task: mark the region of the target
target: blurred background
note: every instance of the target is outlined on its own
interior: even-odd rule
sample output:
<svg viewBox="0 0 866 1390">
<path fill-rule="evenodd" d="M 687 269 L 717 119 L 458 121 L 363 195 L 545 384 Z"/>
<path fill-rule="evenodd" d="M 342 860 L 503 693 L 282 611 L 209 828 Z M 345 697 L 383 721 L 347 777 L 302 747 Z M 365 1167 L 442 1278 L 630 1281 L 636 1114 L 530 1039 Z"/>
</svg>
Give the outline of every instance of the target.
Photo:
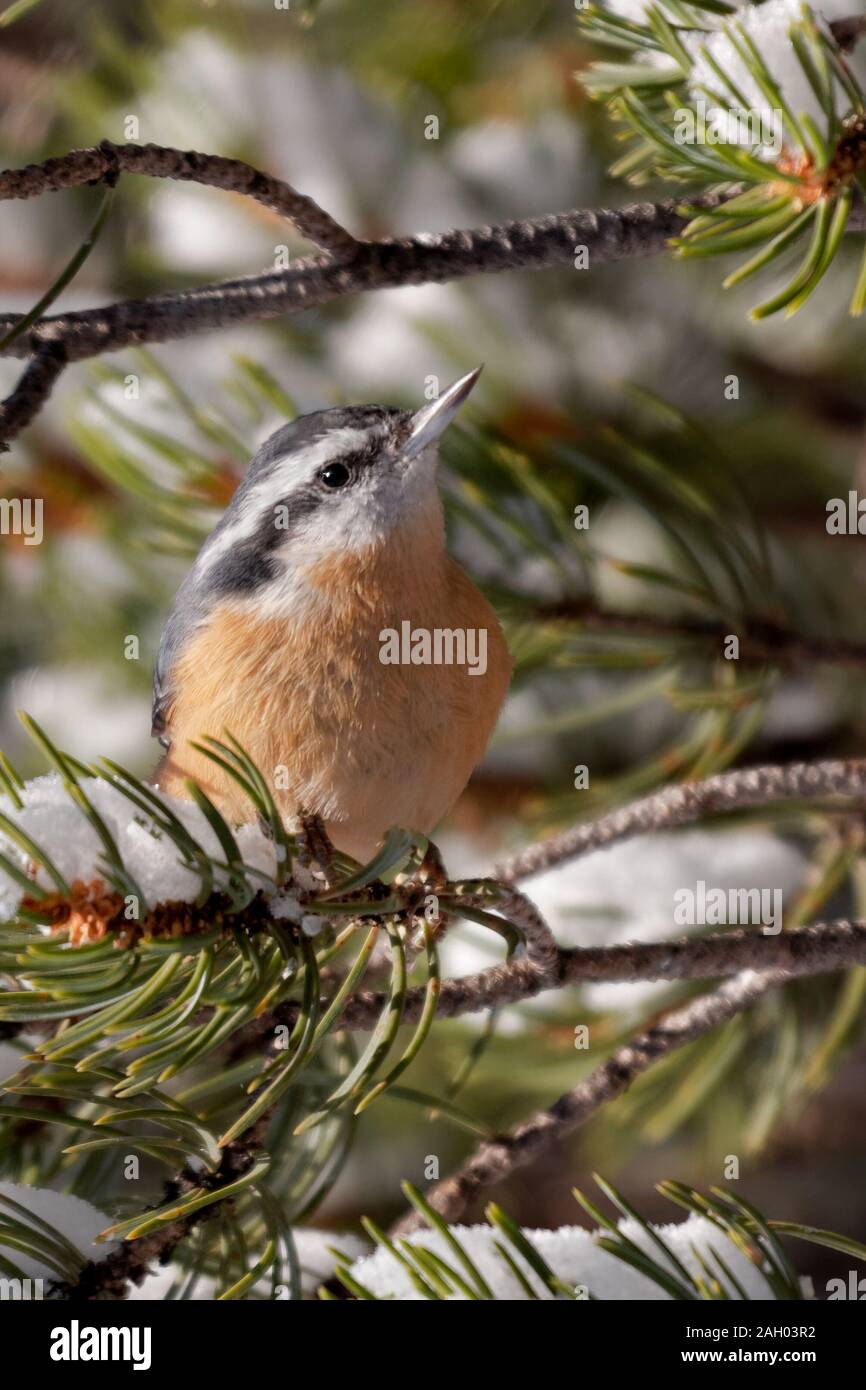
<svg viewBox="0 0 866 1390">
<path fill-rule="evenodd" d="M 720 265 L 662 258 L 582 270 L 529 271 L 367 294 L 289 319 L 217 332 L 71 367 L 41 415 L 2 461 L 3 495 L 44 498 L 44 543 L 4 536 L 0 550 L 0 743 L 28 776 L 43 770 L 15 715 L 23 707 L 77 758 L 110 755 L 145 775 L 157 760 L 149 735 L 150 668 L 173 591 L 262 439 L 289 415 L 337 403 L 418 404 L 430 374 L 445 383 L 482 361 L 486 368 L 464 423 L 447 437 L 445 489 L 453 549 L 500 607 L 516 662 L 513 690 L 488 758 L 438 839 L 451 872 L 484 872 L 500 852 L 670 781 L 742 763 L 863 753 L 863 672 L 802 659 L 796 667 L 728 661 L 690 623 L 709 620 L 741 633 L 757 618 L 809 635 L 866 641 L 863 539 L 826 534 L 826 501 L 864 483 L 866 407 L 863 325 L 846 317 L 856 245 L 795 320 L 750 324 L 747 297 L 722 292 Z M 241 158 L 292 182 L 363 238 L 442 230 L 670 194 L 611 182 L 605 171 L 617 151 L 604 110 L 587 100 L 577 76 L 593 55 L 579 38 L 569 0 L 293 0 L 285 11 L 267 0 L 40 0 L 0 30 L 0 161 L 15 167 L 104 139 L 171 145 Z M 649 1217 L 673 1218 L 654 1181 L 722 1182 L 729 1155 L 740 1158 L 739 1190 L 772 1215 L 866 1237 L 866 1086 L 858 1049 L 866 971 L 799 984 L 659 1067 L 544 1165 L 519 1176 L 497 1197 L 523 1225 L 551 1226 L 580 1219 L 569 1190 L 599 1168 Z M 675 889 L 703 880 L 712 886 L 781 887 L 790 922 L 864 911 L 863 826 L 859 817 L 794 809 L 632 842 L 528 884 L 564 944 L 670 936 Z M 621 1037 L 688 990 L 614 986 L 547 996 L 494 1020 L 440 1023 L 409 1077 L 419 1092 L 451 1095 L 467 1113 L 506 1128 L 569 1088 Z M 53 312 L 253 273 L 309 249 L 267 209 L 221 191 L 124 176 L 98 245 Z M 420 1107 L 389 1098 L 368 1113 L 317 1223 L 344 1228 L 365 1211 L 383 1223 L 400 1208 L 399 1179 L 421 1180 L 430 1154 L 447 1174 L 473 1140 Z M 0 287 L 4 311 L 28 311 L 87 233 L 102 193 L 84 188 L 0 207 Z M 495 958 L 481 931 L 466 925 L 447 943 L 446 968 L 458 974 Z M 849 1261 L 808 1247 L 803 1265 L 821 1281 Z M 11 390 L 21 365 L 0 359 L 0 389 Z M 614 615 L 638 615 L 660 629 L 636 632 Z M 574 1048 L 578 1024 L 590 1025 L 590 1051 Z M 594 622 L 551 619 L 570 605 Z"/>
</svg>

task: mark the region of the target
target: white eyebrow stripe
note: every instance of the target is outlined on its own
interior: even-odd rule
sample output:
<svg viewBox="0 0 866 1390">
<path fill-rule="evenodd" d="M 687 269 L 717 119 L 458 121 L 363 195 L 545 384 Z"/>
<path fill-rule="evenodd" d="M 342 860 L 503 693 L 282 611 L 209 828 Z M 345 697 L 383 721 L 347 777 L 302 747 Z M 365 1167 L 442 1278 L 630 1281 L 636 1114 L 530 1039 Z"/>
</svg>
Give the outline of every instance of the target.
<svg viewBox="0 0 866 1390">
<path fill-rule="evenodd" d="M 261 482 L 252 486 L 238 505 L 236 517 L 231 524 L 212 534 L 206 541 L 195 562 L 194 571 L 197 580 L 203 578 L 224 555 L 256 532 L 261 522 L 262 515 L 292 493 L 304 487 L 312 478 L 315 472 L 338 453 L 356 450 L 371 442 L 371 431 L 344 427 L 329 431 L 313 444 L 288 454 L 276 463 Z"/>
</svg>

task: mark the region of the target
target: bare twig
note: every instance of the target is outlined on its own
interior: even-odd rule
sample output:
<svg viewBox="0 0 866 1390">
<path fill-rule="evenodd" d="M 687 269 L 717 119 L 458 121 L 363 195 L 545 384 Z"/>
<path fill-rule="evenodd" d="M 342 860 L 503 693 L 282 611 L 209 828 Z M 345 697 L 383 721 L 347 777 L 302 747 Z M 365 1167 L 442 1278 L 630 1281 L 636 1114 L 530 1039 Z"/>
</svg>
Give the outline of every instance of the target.
<svg viewBox="0 0 866 1390">
<path fill-rule="evenodd" d="M 831 972 L 866 963 L 866 921 L 835 920 L 772 935 L 759 928 L 739 928 L 702 937 L 684 937 L 674 941 L 623 944 L 613 946 L 558 949 L 555 961 L 544 972 L 525 957 L 469 975 L 442 981 L 436 1016 L 453 1018 L 532 998 L 547 990 L 584 983 L 626 983 L 710 979 L 734 975 L 745 969 L 777 969 L 790 978 Z M 379 991 L 363 991 L 353 996 L 340 1020 L 340 1027 L 364 1031 L 373 1028 L 386 1002 L 386 995 Z M 417 1020 L 424 1003 L 424 988 L 418 986 L 408 991 L 402 1020 L 408 1024 Z M 262 1021 L 263 1033 L 273 1028 Z"/>
<path fill-rule="evenodd" d="M 591 851 L 600 849 L 638 834 L 683 826 L 708 816 L 787 801 L 825 797 L 863 798 L 866 794 L 866 759 L 851 759 L 763 766 L 726 772 L 698 782 L 669 786 L 594 821 L 575 826 L 549 839 L 530 846 L 497 865 L 493 875 L 503 883 L 513 883 Z"/>
<path fill-rule="evenodd" d="M 661 253 L 686 224 L 676 199 L 656 204 L 642 203 L 619 209 L 577 210 L 494 226 L 362 243 L 350 266 L 314 258 L 299 260 L 288 269 L 203 286 L 197 289 L 117 302 L 103 308 L 45 317 L 9 346 L 8 355 L 23 357 L 36 350 L 41 343 L 63 341 L 71 362 L 127 347 L 172 340 L 239 322 L 259 321 L 319 307 L 340 298 L 373 289 L 449 281 L 476 275 L 516 269 L 537 269 L 572 263 L 576 249 L 586 246 L 591 266 Z M 854 208 L 848 225 L 853 231 L 866 227 L 866 209 Z M 0 315 L 0 334 L 17 325 L 20 315 Z M 722 198 L 691 199 L 690 207 L 713 206 Z"/>
<path fill-rule="evenodd" d="M 48 398 L 66 363 L 66 354 L 62 343 L 46 343 L 39 348 L 29 363 L 12 393 L 0 403 L 0 452 L 7 452 L 11 441 L 35 418 Z"/>
<path fill-rule="evenodd" d="M 673 200 L 658 204 L 634 204 L 620 210 L 578 210 L 485 227 L 359 244 L 350 263 L 330 262 L 319 257 L 297 260 L 290 268 L 208 285 L 192 290 L 118 302 L 103 308 L 44 317 L 8 346 L 8 355 L 27 356 L 47 341 L 65 343 L 70 361 L 78 361 L 109 351 L 179 338 L 235 323 L 265 320 L 321 306 L 337 299 L 378 288 L 444 282 L 475 275 L 515 269 L 534 269 L 573 263 L 576 250 L 586 246 L 591 266 L 629 258 L 659 254 L 686 223 Z M 20 315 L 0 315 L 0 334 L 13 329 Z"/>
<path fill-rule="evenodd" d="M 238 160 L 151 145 L 116 145 L 104 140 L 101 145 L 0 174 L 0 199 L 30 198 L 42 193 L 100 181 L 115 182 L 122 172 L 191 181 L 249 196 L 290 220 L 306 236 L 329 254 L 300 260 L 287 269 L 82 311 L 42 317 L 7 343 L 1 354 L 35 359 L 0 412 L 0 440 L 8 442 L 37 414 L 64 364 L 127 347 L 171 340 L 234 323 L 263 320 L 319 306 L 338 298 L 381 287 L 447 281 L 465 276 L 517 268 L 536 268 L 571 262 L 578 247 L 586 247 L 594 264 L 660 252 L 685 223 L 674 202 L 634 205 L 617 212 L 581 210 L 489 227 L 369 243 L 357 240 L 309 198 L 282 182 Z M 15 330 L 23 315 L 0 315 L 0 339 Z"/>
<path fill-rule="evenodd" d="M 318 307 L 343 297 L 378 288 L 445 282 L 485 273 L 573 264 L 576 251 L 585 251 L 592 266 L 661 253 L 686 224 L 679 200 L 633 204 L 621 209 L 580 209 L 497 225 L 369 242 L 357 240 L 312 201 L 285 183 L 234 159 L 156 146 L 116 145 L 104 140 L 101 145 L 0 174 L 0 198 L 29 198 L 47 191 L 100 181 L 115 181 L 121 172 L 193 181 L 250 196 L 284 216 L 329 254 L 295 261 L 289 268 L 91 309 L 41 318 L 3 347 L 2 356 L 31 357 L 47 344 L 60 345 L 71 363 L 111 351 L 187 337 L 195 333 L 242 322 L 261 321 Z M 725 200 L 726 193 L 710 193 L 690 200 L 690 207 L 712 207 Z M 861 231 L 866 224 L 866 209 L 860 201 L 853 209 L 847 228 Z M 20 324 L 22 315 L 0 315 L 0 338 Z"/>
<path fill-rule="evenodd" d="M 853 52 L 860 38 L 866 35 L 866 16 L 851 16 L 829 22 L 829 27 L 839 47 L 845 52 Z"/>
<path fill-rule="evenodd" d="M 28 199 L 46 192 L 116 179 L 120 173 L 140 174 L 158 178 L 192 182 L 250 197 L 290 221 L 303 236 L 337 258 L 352 257 L 359 244 L 353 236 L 310 198 L 300 193 L 284 181 L 264 173 L 240 160 L 155 145 L 115 144 L 105 139 L 99 146 L 79 150 L 16 170 L 0 172 L 0 201 L 10 199 Z"/>
<path fill-rule="evenodd" d="M 715 990 L 665 1015 L 659 1023 L 635 1037 L 549 1107 L 498 1139 L 483 1142 L 456 1173 L 436 1184 L 425 1196 L 449 1224 L 460 1220 L 478 1192 L 504 1180 L 517 1169 L 526 1166 L 591 1117 L 603 1105 L 621 1095 L 635 1079 L 655 1063 L 755 1005 L 767 992 L 789 978 L 783 971 L 759 972 L 746 971 Z M 391 1234 L 405 1235 L 425 1224 L 415 1209 L 399 1220 Z"/>
<path fill-rule="evenodd" d="M 454 908 L 458 917 L 461 906 L 483 910 L 492 908 L 521 931 L 525 958 L 535 972 L 543 979 L 556 974 L 558 950 L 552 931 L 535 904 L 515 887 L 505 888 L 493 879 L 475 881 L 469 888 L 464 884 L 447 884 L 443 890 L 450 908 Z"/>
</svg>

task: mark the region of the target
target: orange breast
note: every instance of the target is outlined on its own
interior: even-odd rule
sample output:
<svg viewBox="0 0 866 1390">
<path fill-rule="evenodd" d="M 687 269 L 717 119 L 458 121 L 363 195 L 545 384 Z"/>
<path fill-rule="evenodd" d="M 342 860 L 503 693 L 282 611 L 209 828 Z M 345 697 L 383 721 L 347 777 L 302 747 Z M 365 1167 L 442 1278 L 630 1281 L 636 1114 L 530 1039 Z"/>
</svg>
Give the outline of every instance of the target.
<svg viewBox="0 0 866 1390">
<path fill-rule="evenodd" d="M 486 746 L 508 686 L 511 662 L 495 613 L 464 572 L 420 527 L 381 547 L 317 563 L 306 574 L 311 599 L 301 617 L 256 617 L 254 605 L 222 604 L 188 645 L 172 675 L 177 695 L 168 723 L 173 747 L 158 775 L 159 785 L 174 795 L 184 795 L 184 777 L 198 781 L 233 821 L 249 820 L 252 809 L 235 783 L 189 745 L 189 740 L 230 730 L 246 748 L 272 786 L 279 806 L 289 816 L 300 807 L 322 816 L 336 845 L 359 858 L 367 859 L 391 824 L 428 833 L 455 803 Z M 382 664 L 382 630 L 399 628 L 407 620 L 413 629 L 485 629 L 487 646 L 486 672 L 472 676 L 467 666 Z"/>
</svg>

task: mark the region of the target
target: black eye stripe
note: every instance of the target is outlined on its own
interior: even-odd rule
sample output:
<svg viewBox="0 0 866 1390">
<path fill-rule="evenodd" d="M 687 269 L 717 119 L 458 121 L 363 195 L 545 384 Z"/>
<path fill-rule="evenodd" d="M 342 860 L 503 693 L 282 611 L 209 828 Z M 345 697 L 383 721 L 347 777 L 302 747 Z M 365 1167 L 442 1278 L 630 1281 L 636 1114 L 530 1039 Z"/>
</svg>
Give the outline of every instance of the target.
<svg viewBox="0 0 866 1390">
<path fill-rule="evenodd" d="M 268 549 L 272 549 L 282 544 L 305 518 L 315 513 L 322 504 L 321 492 L 317 489 L 298 494 L 291 494 L 277 502 L 263 517 L 257 534 L 254 538 L 254 544 Z"/>
<path fill-rule="evenodd" d="M 359 449 L 338 454 L 327 460 L 319 469 L 315 481 L 318 486 L 336 492 L 351 486 L 379 459 L 382 447 L 382 440 L 377 440 Z"/>
<path fill-rule="evenodd" d="M 362 448 L 349 452 L 339 454 L 328 460 L 322 467 L 326 467 L 330 464 L 341 464 L 352 473 L 357 473 L 373 465 L 379 457 L 384 443 L 378 440 L 373 443 Z"/>
<path fill-rule="evenodd" d="M 280 482 L 285 472 L 291 474 L 292 453 L 297 452 L 303 468 L 305 450 L 326 440 L 332 432 L 348 429 L 365 431 L 368 442 L 340 453 L 337 436 L 330 438 L 334 453 L 323 461 L 318 472 L 330 463 L 344 465 L 352 475 L 341 491 L 349 491 L 387 456 L 410 419 L 407 412 L 385 407 L 370 406 L 343 408 L 311 414 L 276 431 L 258 451 L 222 519 L 205 544 L 202 554 L 212 542 L 220 542 L 220 554 L 200 573 L 193 572 L 190 591 L 200 603 L 208 603 L 213 595 L 252 595 L 279 579 L 283 566 L 277 554 L 302 529 L 306 519 L 329 507 L 332 493 L 315 474 L 280 495 Z M 266 499 L 269 481 L 275 495 Z"/>
<path fill-rule="evenodd" d="M 278 569 L 273 552 L 287 543 L 305 519 L 328 505 L 328 498 L 351 487 L 380 456 L 384 441 L 376 440 L 368 446 L 336 455 L 321 466 L 316 476 L 304 490 L 291 492 L 268 506 L 263 512 L 253 534 L 240 540 L 221 560 L 209 578 L 206 588 L 215 593 L 253 593 L 277 577 Z M 349 478 L 342 488 L 329 488 L 321 482 L 321 474 L 326 468 L 341 465 L 349 471 Z"/>
</svg>

